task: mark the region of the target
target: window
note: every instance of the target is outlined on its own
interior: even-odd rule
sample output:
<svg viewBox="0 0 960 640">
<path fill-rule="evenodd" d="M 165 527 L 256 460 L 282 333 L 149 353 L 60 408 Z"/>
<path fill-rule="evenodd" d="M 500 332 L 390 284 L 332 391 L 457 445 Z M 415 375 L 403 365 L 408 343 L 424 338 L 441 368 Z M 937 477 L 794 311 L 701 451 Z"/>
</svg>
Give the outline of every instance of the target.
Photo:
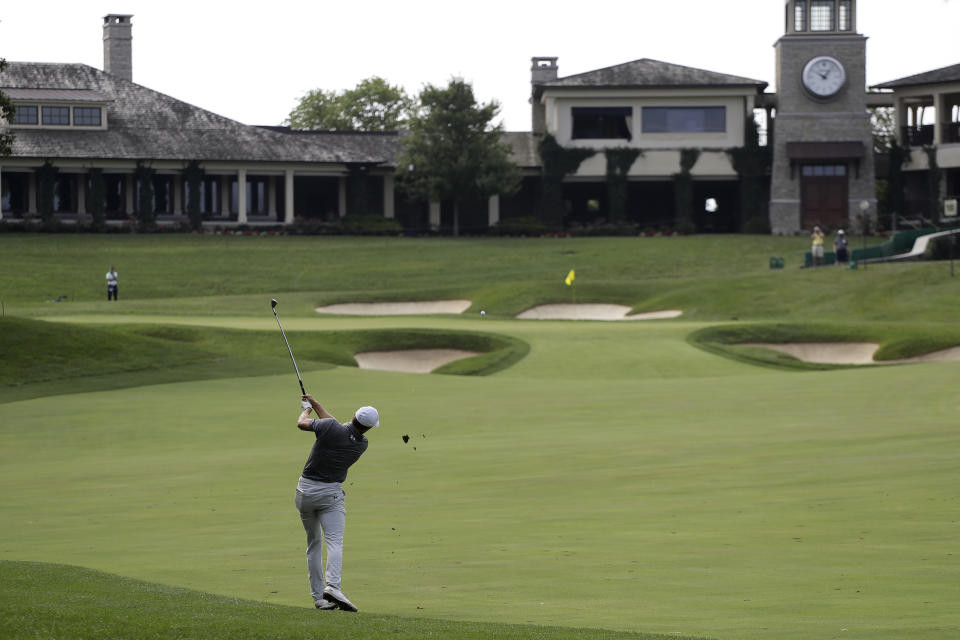
<svg viewBox="0 0 960 640">
<path fill-rule="evenodd" d="M 252 215 L 267 215 L 267 177 L 248 177 L 246 184 L 247 212 Z"/>
<path fill-rule="evenodd" d="M 806 31 L 806 0 L 795 0 L 794 11 L 795 11 L 794 18 L 794 31 Z"/>
<path fill-rule="evenodd" d="M 850 0 L 840 0 L 838 7 L 838 30 L 843 31 L 850 31 L 852 27 L 851 14 L 851 4 Z"/>
<path fill-rule="evenodd" d="M 642 111 L 642 132 L 647 133 L 702 133 L 725 132 L 725 107 L 644 107 Z"/>
<path fill-rule="evenodd" d="M 74 126 L 93 126 L 97 127 L 101 126 L 101 107 L 73 107 Z"/>
<path fill-rule="evenodd" d="M 38 125 L 38 107 L 34 105 L 16 105 L 14 117 L 12 124 L 23 125 Z"/>
<path fill-rule="evenodd" d="M 834 31 L 834 8 L 835 0 L 812 0 L 810 14 L 810 31 Z"/>
<path fill-rule="evenodd" d="M 47 125 L 70 125 L 70 111 L 69 107 L 51 106 L 41 106 L 42 120 L 42 124 Z"/>
<path fill-rule="evenodd" d="M 572 114 L 573 126 L 572 139 L 632 139 L 631 127 L 632 107 L 572 107 Z"/>
<path fill-rule="evenodd" d="M 846 175 L 846 165 L 804 165 L 802 169 L 802 175 L 806 177 L 841 177 Z"/>
</svg>

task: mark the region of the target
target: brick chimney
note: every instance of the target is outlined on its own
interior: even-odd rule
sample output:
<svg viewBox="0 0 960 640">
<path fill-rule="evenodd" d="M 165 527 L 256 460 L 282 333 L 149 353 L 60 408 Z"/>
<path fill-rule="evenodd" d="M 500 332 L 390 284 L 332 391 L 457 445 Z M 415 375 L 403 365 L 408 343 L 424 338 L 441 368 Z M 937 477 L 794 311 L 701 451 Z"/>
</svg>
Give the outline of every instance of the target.
<svg viewBox="0 0 960 640">
<path fill-rule="evenodd" d="M 545 134 L 545 106 L 540 101 L 542 94 L 541 84 L 558 79 L 558 72 L 557 57 L 532 57 L 531 80 L 532 132 L 536 135 Z"/>
<path fill-rule="evenodd" d="M 103 33 L 104 57 L 104 71 L 129 81 L 133 81 L 132 68 L 132 26 L 131 21 L 132 15 L 122 14 L 109 14 L 104 16 Z"/>
</svg>

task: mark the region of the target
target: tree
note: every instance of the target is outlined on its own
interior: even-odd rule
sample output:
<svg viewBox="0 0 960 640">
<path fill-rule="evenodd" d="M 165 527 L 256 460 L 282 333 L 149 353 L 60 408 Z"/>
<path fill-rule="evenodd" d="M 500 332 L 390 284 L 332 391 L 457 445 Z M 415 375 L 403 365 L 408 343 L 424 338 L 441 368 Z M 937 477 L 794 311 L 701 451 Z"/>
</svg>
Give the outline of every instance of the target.
<svg viewBox="0 0 960 640">
<path fill-rule="evenodd" d="M 563 195 L 563 181 L 566 176 L 575 173 L 583 161 L 595 155 L 596 151 L 590 148 L 578 147 L 567 148 L 560 145 L 552 135 L 546 133 L 538 144 L 538 152 L 541 159 L 542 182 L 542 192 L 537 207 L 539 219 L 552 229 L 561 229 L 566 211 Z"/>
<path fill-rule="evenodd" d="M 461 203 L 500 194 L 510 194 L 519 187 L 520 172 L 510 158 L 511 148 L 502 142 L 502 124 L 491 124 L 499 111 L 499 104 L 494 101 L 484 104 L 477 104 L 471 84 L 454 77 L 446 88 L 426 85 L 419 96 L 419 110 L 409 120 L 409 134 L 404 137 L 402 150 L 397 165 L 397 173 L 403 187 L 415 196 L 430 200 L 452 200 L 454 204 L 453 234 L 459 236 L 459 212 Z"/>
<path fill-rule="evenodd" d="M 12 102 L 7 95 L 0 91 L 0 119 L 8 123 L 12 121 L 15 114 L 15 108 Z M 14 135 L 6 130 L 0 133 L 0 157 L 9 156 L 12 152 L 12 147 Z M 5 59 L 0 58 L 0 73 L 7 68 L 8 64 Z"/>
<path fill-rule="evenodd" d="M 745 136 L 744 146 L 725 149 L 730 161 L 739 178 L 740 210 L 740 228 L 742 232 L 754 233 L 763 228 L 765 233 L 769 233 L 769 222 L 765 207 L 768 197 L 765 187 L 769 182 L 769 173 L 772 161 L 771 147 L 759 145 L 759 126 L 753 115 L 747 115 L 744 127 Z"/>
<path fill-rule="evenodd" d="M 674 182 L 675 216 L 677 229 L 689 233 L 695 229 L 693 221 L 693 188 L 691 172 L 700 155 L 700 150 L 695 148 L 685 148 L 680 150 L 680 172 L 673 174 Z"/>
<path fill-rule="evenodd" d="M 322 130 L 394 131 L 402 127 L 406 122 L 413 106 L 413 101 L 400 86 L 392 86 L 382 78 L 374 76 L 361 81 L 355 88 L 341 92 L 316 89 L 307 93 L 288 117 L 286 124 L 295 129 Z"/>
<path fill-rule="evenodd" d="M 637 158 L 644 154 L 641 149 L 628 147 L 605 148 L 604 152 L 607 163 L 607 171 L 606 176 L 608 189 L 609 209 L 609 219 L 616 221 L 621 221 L 627 217 L 626 206 L 628 197 L 627 186 L 627 180 L 630 170 Z"/>
<path fill-rule="evenodd" d="M 870 109 L 870 115 L 873 143 L 873 149 L 874 153 L 888 153 L 893 145 L 896 143 L 896 116 L 894 107 L 878 107 Z"/>
</svg>

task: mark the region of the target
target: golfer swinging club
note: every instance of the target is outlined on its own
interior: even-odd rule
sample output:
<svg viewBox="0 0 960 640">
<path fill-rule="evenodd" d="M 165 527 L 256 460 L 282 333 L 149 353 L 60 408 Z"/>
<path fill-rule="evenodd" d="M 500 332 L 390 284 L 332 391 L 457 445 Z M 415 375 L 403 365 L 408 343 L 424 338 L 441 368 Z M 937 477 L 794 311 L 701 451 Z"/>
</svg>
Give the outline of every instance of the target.
<svg viewBox="0 0 960 640">
<path fill-rule="evenodd" d="M 297 425 L 300 430 L 314 432 L 316 439 L 297 485 L 296 502 L 306 534 L 307 542 L 306 554 L 311 591 L 316 608 L 324 610 L 338 609 L 355 612 L 359 609 L 341 592 L 341 577 L 343 542 L 345 526 L 345 493 L 342 487 L 349 467 L 358 460 L 368 447 L 368 441 L 363 434 L 371 428 L 379 426 L 379 415 L 375 408 L 368 406 L 359 408 L 350 422 L 342 424 L 334 418 L 308 393 L 302 396 L 302 410 Z M 321 552 L 324 541 L 326 545 L 326 573 L 321 559 Z M 317 418 L 311 418 L 311 411 L 316 411 Z"/>
</svg>

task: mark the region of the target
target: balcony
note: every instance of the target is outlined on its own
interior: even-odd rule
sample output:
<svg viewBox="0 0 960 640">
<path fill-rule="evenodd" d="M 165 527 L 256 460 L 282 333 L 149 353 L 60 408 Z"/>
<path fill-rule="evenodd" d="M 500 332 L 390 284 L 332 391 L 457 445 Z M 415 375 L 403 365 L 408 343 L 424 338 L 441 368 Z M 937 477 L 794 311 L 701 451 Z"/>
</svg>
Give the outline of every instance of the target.
<svg viewBox="0 0 960 640">
<path fill-rule="evenodd" d="M 934 125 L 907 126 L 901 128 L 903 142 L 908 146 L 921 146 L 932 145 L 934 142 Z"/>
<path fill-rule="evenodd" d="M 943 124 L 942 135 L 942 143 L 947 144 L 960 143 L 960 122 L 952 122 Z"/>
</svg>

